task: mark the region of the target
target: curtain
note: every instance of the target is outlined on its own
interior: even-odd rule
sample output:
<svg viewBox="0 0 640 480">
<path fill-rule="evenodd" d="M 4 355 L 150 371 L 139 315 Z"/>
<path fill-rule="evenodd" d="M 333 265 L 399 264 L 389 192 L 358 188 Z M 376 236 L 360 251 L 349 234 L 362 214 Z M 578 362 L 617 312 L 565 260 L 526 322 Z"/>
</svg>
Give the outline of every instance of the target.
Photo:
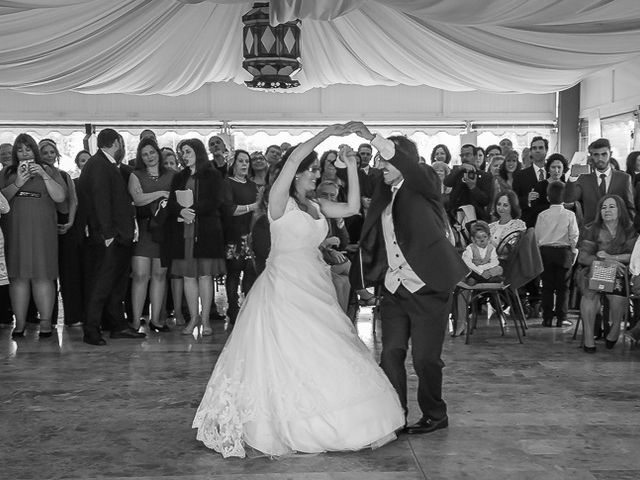
<svg viewBox="0 0 640 480">
<path fill-rule="evenodd" d="M 301 83 L 299 91 L 336 84 L 381 85 L 427 85 L 452 91 L 478 90 L 496 92 L 547 93 L 568 88 L 592 73 L 640 55 L 640 0 L 473 0 L 473 7 L 468 0 L 272 0 L 270 4 L 272 24 L 302 18 L 301 72 L 297 76 Z M 189 93 L 210 82 L 244 82 L 252 77 L 242 69 L 242 15 L 250 9 L 253 2 L 234 0 L 0 0 L 0 87 L 32 93 L 81 92 L 179 95 Z"/>
</svg>

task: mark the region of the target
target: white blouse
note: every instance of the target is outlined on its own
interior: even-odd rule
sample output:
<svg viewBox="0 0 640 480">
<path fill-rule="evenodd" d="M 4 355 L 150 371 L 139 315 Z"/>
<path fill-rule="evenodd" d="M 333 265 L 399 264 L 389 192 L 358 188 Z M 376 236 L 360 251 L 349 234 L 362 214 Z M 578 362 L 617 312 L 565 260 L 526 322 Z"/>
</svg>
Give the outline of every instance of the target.
<svg viewBox="0 0 640 480">
<path fill-rule="evenodd" d="M 489 225 L 490 229 L 490 239 L 492 244 L 497 248 L 503 238 L 504 238 L 509 234 L 515 231 L 525 231 L 527 228 L 525 223 L 520 219 L 513 219 L 508 222 L 504 224 L 500 224 L 499 221 L 493 222 Z"/>
</svg>

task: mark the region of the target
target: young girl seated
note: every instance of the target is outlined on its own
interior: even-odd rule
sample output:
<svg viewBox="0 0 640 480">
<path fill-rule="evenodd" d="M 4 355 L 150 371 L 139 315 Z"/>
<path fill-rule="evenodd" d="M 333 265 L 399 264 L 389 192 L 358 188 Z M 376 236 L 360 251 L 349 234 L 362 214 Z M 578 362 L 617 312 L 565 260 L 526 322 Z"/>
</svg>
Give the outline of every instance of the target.
<svg viewBox="0 0 640 480">
<path fill-rule="evenodd" d="M 488 224 L 483 221 L 477 221 L 470 226 L 470 234 L 472 243 L 468 245 L 462 255 L 462 259 L 471 271 L 464 281 L 467 285 L 474 285 L 478 283 L 499 282 L 503 280 L 502 274 L 504 269 L 500 266 L 496 250 L 490 240 L 490 229 Z M 465 329 L 468 307 L 471 296 L 471 292 L 467 291 L 463 291 L 458 295 L 456 327 L 453 336 L 463 335 Z"/>
<path fill-rule="evenodd" d="M 468 285 L 474 285 L 479 282 L 483 283 L 488 282 L 501 282 L 503 270 L 499 263 L 496 249 L 490 241 L 490 227 L 485 221 L 477 221 L 471 225 L 470 232 L 472 243 L 468 245 L 462 255 L 462 259 L 469 268 L 471 272 L 465 281 Z"/>
</svg>

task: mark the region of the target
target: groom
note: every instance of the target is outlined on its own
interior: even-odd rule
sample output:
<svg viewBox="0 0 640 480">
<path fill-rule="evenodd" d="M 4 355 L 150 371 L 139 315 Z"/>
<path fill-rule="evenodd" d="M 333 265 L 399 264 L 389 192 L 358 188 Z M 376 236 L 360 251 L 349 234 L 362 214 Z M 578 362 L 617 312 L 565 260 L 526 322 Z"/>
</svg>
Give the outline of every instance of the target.
<svg viewBox="0 0 640 480">
<path fill-rule="evenodd" d="M 402 136 L 386 138 L 372 134 L 362 122 L 350 122 L 346 126 L 378 149 L 382 159 L 379 166 L 383 175 L 377 180 L 368 213 L 365 219 L 360 240 L 360 253 L 351 272 L 352 287 L 356 289 L 382 284 L 381 316 L 382 320 L 382 345 L 381 366 L 397 392 L 406 415 L 407 411 L 407 386 L 405 362 L 409 339 L 411 339 L 413 363 L 418 379 L 418 402 L 423 416 L 417 423 L 406 428 L 409 434 L 428 433 L 448 426 L 447 406 L 442 397 L 442 369 L 444 365 L 441 355 L 454 286 L 465 276 L 468 270 L 446 236 L 446 219 L 440 200 L 437 174 L 428 166 L 419 164 L 419 155 L 415 143 Z"/>
</svg>

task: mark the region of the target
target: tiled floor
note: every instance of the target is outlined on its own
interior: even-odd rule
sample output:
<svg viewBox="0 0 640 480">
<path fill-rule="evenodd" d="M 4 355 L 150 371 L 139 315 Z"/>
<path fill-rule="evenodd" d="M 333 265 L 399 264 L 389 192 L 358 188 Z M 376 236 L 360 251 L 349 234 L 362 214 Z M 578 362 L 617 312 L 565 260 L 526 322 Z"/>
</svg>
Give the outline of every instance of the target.
<svg viewBox="0 0 640 480">
<path fill-rule="evenodd" d="M 35 329 L 17 343 L 10 338 L 10 329 L 0 329 L 0 479 L 75 478 L 218 479 L 392 480 L 425 479 L 640 479 L 640 350 L 619 344 L 608 352 L 599 343 L 596 355 L 586 355 L 571 338 L 572 329 L 541 328 L 540 321 L 531 321 L 523 346 L 517 343 L 511 327 L 502 338 L 497 323 L 484 320 L 467 346 L 461 337 L 445 339 L 445 393 L 450 413 L 450 429 L 423 436 L 401 436 L 398 440 L 375 451 L 292 456 L 278 460 L 263 458 L 225 460 L 195 441 L 191 421 L 211 371 L 227 335 L 223 323 L 216 323 L 214 337 L 200 338 L 181 336 L 177 330 L 167 334 L 151 334 L 143 341 L 111 340 L 105 348 L 84 345 L 80 328 L 59 328 L 51 339 L 38 339 Z M 361 336 L 378 356 L 380 339 L 372 337 L 370 309 L 362 309 L 358 326 Z M 410 376 L 411 398 L 415 398 L 416 377 Z M 412 421 L 419 415 L 415 401 L 410 405 Z"/>
</svg>

